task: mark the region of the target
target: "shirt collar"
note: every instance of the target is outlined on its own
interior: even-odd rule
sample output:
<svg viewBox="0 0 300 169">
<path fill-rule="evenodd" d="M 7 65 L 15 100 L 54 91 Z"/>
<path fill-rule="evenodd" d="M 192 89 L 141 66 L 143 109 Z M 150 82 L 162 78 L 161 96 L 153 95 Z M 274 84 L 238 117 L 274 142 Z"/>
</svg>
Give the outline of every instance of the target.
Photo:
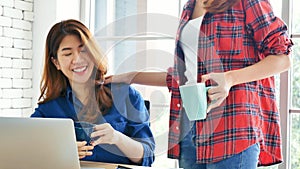
<svg viewBox="0 0 300 169">
<path fill-rule="evenodd" d="M 72 89 L 70 85 L 68 85 L 66 91 L 66 98 L 69 100 L 73 100 L 73 93 Z"/>
</svg>

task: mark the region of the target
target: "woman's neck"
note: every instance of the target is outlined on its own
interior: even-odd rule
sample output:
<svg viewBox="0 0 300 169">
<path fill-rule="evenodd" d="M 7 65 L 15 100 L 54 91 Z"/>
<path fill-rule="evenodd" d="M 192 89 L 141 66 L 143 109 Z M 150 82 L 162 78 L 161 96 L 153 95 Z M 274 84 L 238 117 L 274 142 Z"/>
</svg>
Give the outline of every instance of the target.
<svg viewBox="0 0 300 169">
<path fill-rule="evenodd" d="M 86 104 L 87 100 L 87 99 L 89 96 L 92 90 L 92 86 L 91 85 L 83 84 L 74 84 L 72 85 L 71 86 L 73 91 L 76 95 L 77 99 L 79 99 L 82 104 Z"/>
<path fill-rule="evenodd" d="M 206 11 L 203 6 L 203 0 L 196 0 L 196 3 L 193 11 L 192 18 L 190 19 L 194 19 L 204 15 Z"/>
</svg>

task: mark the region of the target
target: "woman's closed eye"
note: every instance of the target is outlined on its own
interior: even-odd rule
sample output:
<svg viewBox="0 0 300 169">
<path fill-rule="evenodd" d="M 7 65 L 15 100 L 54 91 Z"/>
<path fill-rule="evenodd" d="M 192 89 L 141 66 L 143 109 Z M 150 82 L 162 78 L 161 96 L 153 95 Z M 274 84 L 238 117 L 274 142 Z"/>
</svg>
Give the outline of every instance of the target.
<svg viewBox="0 0 300 169">
<path fill-rule="evenodd" d="M 63 56 L 71 56 L 73 54 L 71 53 L 64 53 Z"/>
</svg>

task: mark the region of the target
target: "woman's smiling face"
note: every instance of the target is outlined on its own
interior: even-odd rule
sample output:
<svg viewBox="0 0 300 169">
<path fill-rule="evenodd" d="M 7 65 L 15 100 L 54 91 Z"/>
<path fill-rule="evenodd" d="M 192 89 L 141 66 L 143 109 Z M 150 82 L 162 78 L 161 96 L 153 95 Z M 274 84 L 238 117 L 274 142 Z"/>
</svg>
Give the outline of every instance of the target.
<svg viewBox="0 0 300 169">
<path fill-rule="evenodd" d="M 78 84 L 84 84 L 89 80 L 94 68 L 94 64 L 90 57 L 88 52 L 85 48 L 81 41 L 77 36 L 73 35 L 66 35 L 61 42 L 57 52 L 57 59 L 52 59 L 52 61 L 55 65 L 57 69 L 62 71 L 63 73 L 68 79 L 71 85 Z"/>
</svg>

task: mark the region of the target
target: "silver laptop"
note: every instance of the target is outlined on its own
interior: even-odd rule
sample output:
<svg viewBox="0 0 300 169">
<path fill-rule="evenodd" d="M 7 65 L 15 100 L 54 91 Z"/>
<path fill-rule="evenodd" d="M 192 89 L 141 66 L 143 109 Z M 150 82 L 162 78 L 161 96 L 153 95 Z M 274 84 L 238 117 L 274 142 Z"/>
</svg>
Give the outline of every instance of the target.
<svg viewBox="0 0 300 169">
<path fill-rule="evenodd" d="M 0 117 L 0 168 L 7 169 L 80 169 L 74 129 L 72 119 L 41 118 L 26 118 L 4 117 Z"/>
</svg>

